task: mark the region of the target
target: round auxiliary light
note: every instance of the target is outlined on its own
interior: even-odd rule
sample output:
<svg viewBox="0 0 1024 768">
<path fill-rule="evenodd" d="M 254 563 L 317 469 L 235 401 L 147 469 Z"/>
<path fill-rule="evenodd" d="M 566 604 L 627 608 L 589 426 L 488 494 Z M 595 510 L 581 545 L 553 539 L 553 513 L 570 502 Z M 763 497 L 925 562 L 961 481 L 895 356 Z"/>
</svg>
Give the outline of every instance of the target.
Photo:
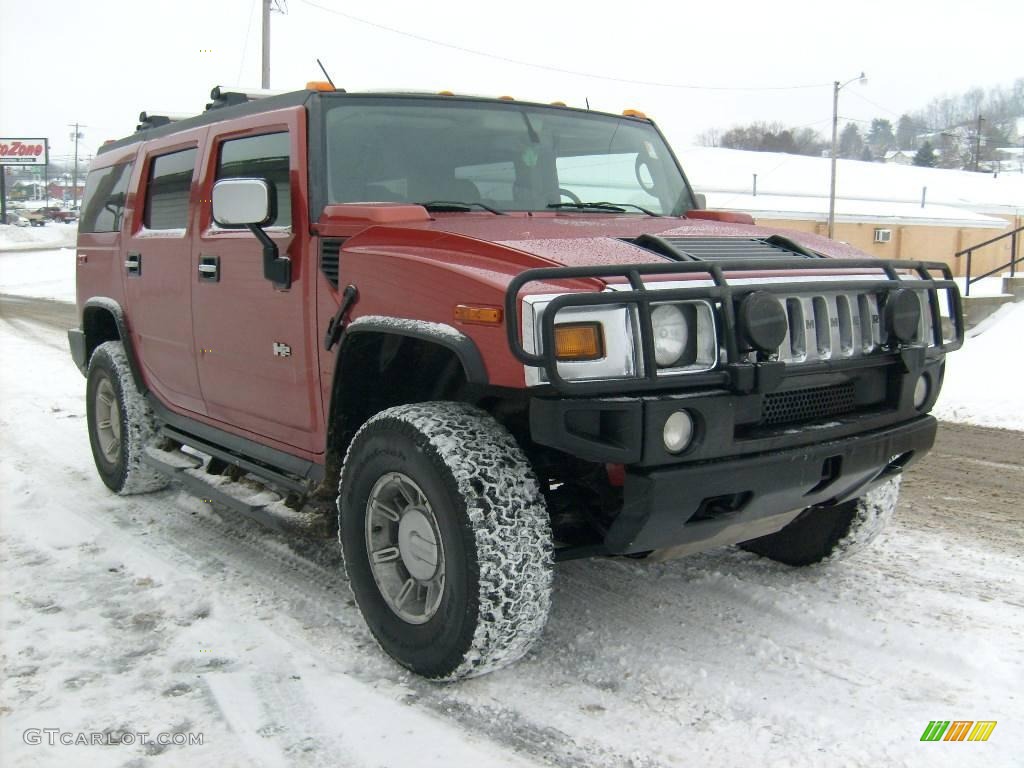
<svg viewBox="0 0 1024 768">
<path fill-rule="evenodd" d="M 914 408 L 920 409 L 925 403 L 928 397 L 930 389 L 929 382 L 927 376 L 923 374 L 918 378 L 915 387 L 913 397 Z"/>
<path fill-rule="evenodd" d="M 654 308 L 651 313 L 651 318 L 653 330 L 656 364 L 661 367 L 667 367 L 678 361 L 685 351 L 688 339 L 688 329 L 685 317 L 681 309 L 675 305 L 663 304 Z"/>
<path fill-rule="evenodd" d="M 673 413 L 666 419 L 663 429 L 663 441 L 666 449 L 672 453 L 681 453 L 690 443 L 694 433 L 693 419 L 687 411 L 681 410 Z"/>
<path fill-rule="evenodd" d="M 903 343 L 911 342 L 918 331 L 921 315 L 921 307 L 917 296 L 913 291 L 906 289 L 897 289 L 889 294 L 884 307 L 885 326 L 890 336 Z"/>
<path fill-rule="evenodd" d="M 748 347 L 766 353 L 771 353 L 777 350 L 785 338 L 788 328 L 787 314 L 781 302 L 772 294 L 762 291 L 756 291 L 744 297 L 739 308 L 739 330 Z"/>
</svg>

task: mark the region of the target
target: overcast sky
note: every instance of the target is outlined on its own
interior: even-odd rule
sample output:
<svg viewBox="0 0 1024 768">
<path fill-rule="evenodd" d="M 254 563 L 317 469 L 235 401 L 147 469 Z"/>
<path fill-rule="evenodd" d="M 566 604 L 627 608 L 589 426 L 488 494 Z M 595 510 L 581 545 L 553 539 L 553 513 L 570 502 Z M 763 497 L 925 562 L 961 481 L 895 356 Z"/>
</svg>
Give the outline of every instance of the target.
<svg viewBox="0 0 1024 768">
<path fill-rule="evenodd" d="M 342 0 L 287 0 L 287 13 L 272 16 L 271 88 L 292 90 L 321 77 L 314 58 L 321 57 L 337 84 L 350 90 L 385 89 L 448 90 L 570 104 L 615 112 L 636 107 L 653 117 L 676 145 L 692 141 L 701 130 L 756 120 L 775 120 L 829 131 L 832 82 L 867 72 L 869 85 L 852 84 L 842 91 L 840 115 L 853 119 L 890 118 L 925 105 L 931 98 L 977 86 L 1007 85 L 1024 74 L 1024 4 L 1020 0 L 803 2 L 793 0 L 712 2 L 560 2 L 527 0 L 498 4 L 480 0 L 353 3 Z M 50 137 L 52 157 L 70 154 L 69 123 L 85 123 L 82 156 L 90 155 L 104 140 L 132 133 L 139 112 L 201 112 L 213 84 L 260 84 L 260 0 L 46 0 L 0 0 L 0 136 Z M 413 35 L 491 54 L 495 59 L 445 47 L 347 18 L 339 12 Z M 736 90 L 707 90 L 628 83 L 621 80 Z"/>
</svg>

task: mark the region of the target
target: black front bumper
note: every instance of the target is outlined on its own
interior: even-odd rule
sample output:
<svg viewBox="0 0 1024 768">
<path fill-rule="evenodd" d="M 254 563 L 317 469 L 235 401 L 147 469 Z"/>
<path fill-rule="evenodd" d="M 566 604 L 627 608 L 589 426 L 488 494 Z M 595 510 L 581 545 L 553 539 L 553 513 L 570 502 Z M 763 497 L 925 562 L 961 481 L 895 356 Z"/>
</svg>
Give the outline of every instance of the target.
<svg viewBox="0 0 1024 768">
<path fill-rule="evenodd" d="M 909 422 L 839 440 L 749 456 L 642 471 L 627 469 L 623 508 L 606 535 L 605 546 L 610 554 L 623 554 L 677 547 L 676 554 L 685 554 L 720 545 L 735 543 L 771 533 L 787 524 L 800 510 L 813 505 L 838 503 L 861 495 L 875 484 L 898 473 L 932 448 L 938 423 L 932 416 L 920 416 Z"/>
</svg>

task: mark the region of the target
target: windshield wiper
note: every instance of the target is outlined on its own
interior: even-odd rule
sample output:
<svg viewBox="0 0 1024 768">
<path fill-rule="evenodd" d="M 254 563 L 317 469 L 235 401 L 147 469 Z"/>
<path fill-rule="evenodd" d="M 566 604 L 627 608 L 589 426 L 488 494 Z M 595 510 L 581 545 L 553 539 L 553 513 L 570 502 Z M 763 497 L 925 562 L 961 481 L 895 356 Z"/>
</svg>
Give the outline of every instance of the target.
<svg viewBox="0 0 1024 768">
<path fill-rule="evenodd" d="M 438 200 L 432 201 L 417 203 L 429 211 L 440 212 L 468 212 L 477 207 L 497 215 L 506 215 L 505 212 L 479 202 L 469 202 L 455 201 Z"/>
<path fill-rule="evenodd" d="M 661 215 L 639 205 L 628 203 L 612 203 L 611 202 L 563 202 L 548 204 L 546 208 L 557 209 L 565 208 L 586 209 L 592 209 L 613 212 L 626 212 L 627 207 L 636 209 L 647 215 L 654 217 L 660 217 Z"/>
</svg>

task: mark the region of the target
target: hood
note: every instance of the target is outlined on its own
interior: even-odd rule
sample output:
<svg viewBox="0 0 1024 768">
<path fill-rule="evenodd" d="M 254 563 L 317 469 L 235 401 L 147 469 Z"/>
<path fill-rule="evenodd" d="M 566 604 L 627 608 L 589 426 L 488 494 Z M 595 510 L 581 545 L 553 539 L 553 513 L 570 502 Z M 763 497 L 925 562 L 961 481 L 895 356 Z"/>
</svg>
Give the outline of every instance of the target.
<svg viewBox="0 0 1024 768">
<path fill-rule="evenodd" d="M 762 239 L 781 234 L 796 243 L 829 257 L 865 257 L 863 253 L 845 244 L 811 233 L 767 227 L 684 218 L 563 214 L 492 216 L 491 215 L 439 215 L 423 228 L 483 240 L 533 255 L 546 261 L 565 266 L 585 266 L 664 262 L 666 257 L 626 241 L 647 234 L 665 238 L 710 239 L 727 238 Z"/>
</svg>

